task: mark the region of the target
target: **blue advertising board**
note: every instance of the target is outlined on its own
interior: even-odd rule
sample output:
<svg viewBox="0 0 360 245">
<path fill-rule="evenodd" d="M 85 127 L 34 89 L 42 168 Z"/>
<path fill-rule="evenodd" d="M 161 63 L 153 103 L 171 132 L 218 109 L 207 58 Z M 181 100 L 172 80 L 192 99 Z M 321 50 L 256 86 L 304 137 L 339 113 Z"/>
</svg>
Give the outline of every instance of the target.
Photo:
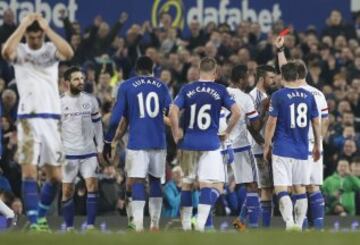
<svg viewBox="0 0 360 245">
<path fill-rule="evenodd" d="M 168 12 L 173 16 L 175 25 L 186 32 L 192 19 L 196 18 L 203 24 L 213 21 L 217 23 L 227 22 L 230 26 L 234 27 L 243 20 L 249 19 L 260 23 L 262 32 L 266 32 L 270 30 L 271 24 L 279 19 L 283 19 L 286 24 L 293 24 L 297 30 L 303 30 L 310 25 L 314 25 L 320 29 L 325 25 L 325 21 L 332 9 L 337 9 L 341 11 L 345 19 L 349 21 L 351 17 L 351 12 L 359 10 L 360 0 L 53 0 L 49 1 L 43 0 L 0 0 L 0 24 L 2 24 L 3 14 L 6 9 L 11 8 L 15 13 L 17 21 L 21 20 L 27 13 L 33 11 L 42 12 L 56 30 L 62 30 L 62 24 L 60 12 L 64 9 L 68 9 L 69 16 L 70 20 L 75 20 L 79 21 L 82 27 L 89 26 L 96 15 L 101 15 L 104 19 L 110 23 L 115 22 L 122 11 L 129 12 L 129 20 L 127 25 L 135 23 L 142 23 L 149 19 L 153 25 L 158 26 L 159 12 Z"/>
</svg>

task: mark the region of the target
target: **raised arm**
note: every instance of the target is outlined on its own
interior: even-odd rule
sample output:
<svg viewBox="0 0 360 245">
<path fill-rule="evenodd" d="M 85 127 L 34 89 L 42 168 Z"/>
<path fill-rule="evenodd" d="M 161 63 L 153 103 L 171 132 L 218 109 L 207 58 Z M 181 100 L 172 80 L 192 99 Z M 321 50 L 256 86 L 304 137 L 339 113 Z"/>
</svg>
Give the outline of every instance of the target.
<svg viewBox="0 0 360 245">
<path fill-rule="evenodd" d="M 74 53 L 71 47 L 68 42 L 50 28 L 47 21 L 40 15 L 36 15 L 36 19 L 38 22 L 41 28 L 50 40 L 51 41 L 53 42 L 57 49 L 57 55 L 59 59 L 64 60 L 68 60 L 72 58 L 74 54 Z"/>
<path fill-rule="evenodd" d="M 28 26 L 29 26 L 36 20 L 37 16 L 36 14 L 30 14 L 28 15 L 22 19 L 21 23 L 15 31 L 8 39 L 3 45 L 2 54 L 5 60 L 12 61 L 16 58 L 16 49 L 17 47 L 24 35 Z"/>
<path fill-rule="evenodd" d="M 278 36 L 275 41 L 275 45 L 277 49 L 277 56 L 278 60 L 279 68 L 281 68 L 281 66 L 287 63 L 287 61 L 284 50 L 284 37 L 282 36 Z"/>
</svg>

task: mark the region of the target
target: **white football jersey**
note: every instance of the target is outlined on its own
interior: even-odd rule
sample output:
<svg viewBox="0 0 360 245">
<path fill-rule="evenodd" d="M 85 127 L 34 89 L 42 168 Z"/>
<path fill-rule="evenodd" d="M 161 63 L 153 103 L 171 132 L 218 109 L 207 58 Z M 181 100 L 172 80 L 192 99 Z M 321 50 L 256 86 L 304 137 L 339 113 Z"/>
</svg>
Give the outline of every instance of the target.
<svg viewBox="0 0 360 245">
<path fill-rule="evenodd" d="M 327 102 L 325 96 L 321 91 L 316 88 L 312 86 L 307 84 L 307 85 L 302 86 L 302 88 L 308 91 L 313 94 L 317 107 L 319 115 L 320 123 L 321 121 L 321 119 L 324 118 L 328 117 L 328 107 Z M 309 150 L 311 151 L 313 146 L 314 140 L 314 135 L 313 130 L 311 125 L 309 128 L 309 139 L 310 143 L 309 145 L 310 149 Z M 322 149 L 322 140 L 321 142 L 321 151 Z"/>
<path fill-rule="evenodd" d="M 62 128 L 62 138 L 67 158 L 79 156 L 80 157 L 85 155 L 97 153 L 102 151 L 103 143 L 103 135 L 101 119 L 98 103 L 95 97 L 82 91 L 79 95 L 74 96 L 67 93 L 61 97 L 62 123 L 61 130 Z"/>
<path fill-rule="evenodd" d="M 251 90 L 249 94 L 251 97 L 255 106 L 256 110 L 259 111 L 261 106 L 262 101 L 268 97 L 269 96 L 265 93 L 261 91 L 256 87 L 255 88 Z M 264 153 L 263 152 L 263 148 L 254 141 L 256 140 L 253 140 L 253 144 L 252 148 L 254 156 L 255 155 Z M 264 125 L 260 132 L 262 136 L 264 136 L 265 126 L 266 125 Z"/>
<path fill-rule="evenodd" d="M 238 122 L 230 134 L 229 139 L 234 149 L 240 148 L 251 145 L 251 140 L 250 134 L 247 128 L 247 124 L 248 120 L 253 120 L 257 119 L 259 115 L 255 108 L 254 104 L 250 96 L 239 89 L 227 87 L 229 93 L 240 108 L 241 114 L 240 118 Z M 231 113 L 225 109 L 222 110 L 220 121 L 220 128 L 225 130 L 224 126 L 226 123 L 226 117 Z"/>
<path fill-rule="evenodd" d="M 57 49 L 54 44 L 50 42 L 45 42 L 39 50 L 31 50 L 27 44 L 21 43 L 17 46 L 16 53 L 16 58 L 13 63 L 14 65 L 16 82 L 20 97 L 18 109 L 18 118 L 35 117 L 55 117 L 60 118 L 61 111 L 60 106 L 60 98 L 58 86 L 58 61 L 56 54 Z"/>
</svg>

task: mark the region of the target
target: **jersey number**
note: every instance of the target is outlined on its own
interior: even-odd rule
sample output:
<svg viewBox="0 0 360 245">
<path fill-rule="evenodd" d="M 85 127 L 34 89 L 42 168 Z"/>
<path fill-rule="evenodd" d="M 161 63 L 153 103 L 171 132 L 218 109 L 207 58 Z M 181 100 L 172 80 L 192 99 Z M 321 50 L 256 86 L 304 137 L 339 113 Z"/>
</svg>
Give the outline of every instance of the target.
<svg viewBox="0 0 360 245">
<path fill-rule="evenodd" d="M 299 106 L 298 104 L 295 110 L 295 104 L 291 104 L 290 107 L 290 117 L 291 123 L 290 127 L 292 128 L 296 128 L 296 126 L 300 128 L 302 128 L 306 127 L 308 122 L 307 117 L 308 106 L 304 103 L 300 103 Z"/>
<path fill-rule="evenodd" d="M 189 128 L 192 129 L 193 129 L 195 122 L 195 118 L 198 128 L 201 130 L 205 130 L 209 128 L 211 124 L 211 117 L 209 113 L 210 109 L 211 111 L 211 106 L 210 104 L 206 104 L 200 107 L 200 108 L 197 114 L 196 109 L 197 105 L 196 104 L 192 104 L 194 105 L 191 105 L 190 119 Z"/>
<path fill-rule="evenodd" d="M 145 111 L 146 109 L 146 114 L 151 118 L 155 118 L 159 113 L 159 100 L 158 96 L 155 92 L 151 92 L 146 96 L 145 100 L 145 104 L 144 102 L 144 98 L 143 93 L 140 93 L 137 95 L 138 101 L 139 106 L 140 118 L 145 118 Z M 152 108 L 152 107 L 152 102 L 154 106 L 154 108 Z"/>
</svg>

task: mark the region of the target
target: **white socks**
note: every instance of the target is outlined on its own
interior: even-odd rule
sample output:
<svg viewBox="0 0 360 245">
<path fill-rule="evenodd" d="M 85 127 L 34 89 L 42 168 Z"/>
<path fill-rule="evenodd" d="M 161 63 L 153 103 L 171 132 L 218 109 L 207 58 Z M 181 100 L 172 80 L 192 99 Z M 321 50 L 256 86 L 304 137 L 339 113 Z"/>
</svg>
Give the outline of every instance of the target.
<svg viewBox="0 0 360 245">
<path fill-rule="evenodd" d="M 205 227 L 205 224 L 208 217 L 211 209 L 211 205 L 205 204 L 199 204 L 198 207 L 198 212 L 197 219 L 196 230 L 199 231 L 204 231 Z"/>
<path fill-rule="evenodd" d="M 182 207 L 181 213 L 181 217 L 182 225 L 184 231 L 190 231 L 192 227 L 191 228 L 191 223 L 193 207 Z"/>
<path fill-rule="evenodd" d="M 286 228 L 289 229 L 289 228 L 293 228 L 294 224 L 293 211 L 293 204 L 288 194 L 284 196 L 282 196 L 279 200 L 279 208 L 283 218 L 286 224 Z"/>
<path fill-rule="evenodd" d="M 143 225 L 144 211 L 145 201 L 132 200 L 131 202 L 131 206 L 133 217 L 133 222 L 135 226 L 135 230 L 138 231 L 143 231 Z"/>
<path fill-rule="evenodd" d="M 300 198 L 302 199 L 297 199 L 295 202 L 294 209 L 295 223 L 298 228 L 302 228 L 305 217 L 306 217 L 308 205 L 308 201 L 307 198 Z"/>
<path fill-rule="evenodd" d="M 149 212 L 151 221 L 150 225 L 150 229 L 153 228 L 159 228 L 159 221 L 160 219 L 162 206 L 163 198 L 159 197 L 150 197 L 149 200 Z"/>
</svg>

